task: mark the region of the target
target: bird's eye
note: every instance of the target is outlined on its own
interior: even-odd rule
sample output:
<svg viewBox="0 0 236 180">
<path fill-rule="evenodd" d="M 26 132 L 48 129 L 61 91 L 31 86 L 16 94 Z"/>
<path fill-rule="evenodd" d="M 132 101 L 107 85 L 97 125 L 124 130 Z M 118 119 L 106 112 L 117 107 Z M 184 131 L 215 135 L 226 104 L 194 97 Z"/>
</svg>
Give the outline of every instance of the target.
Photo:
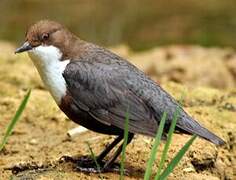
<svg viewBox="0 0 236 180">
<path fill-rule="evenodd" d="M 44 33 L 42 36 L 42 40 L 45 40 L 43 41 L 48 40 L 49 36 L 49 34 L 48 33 Z"/>
</svg>

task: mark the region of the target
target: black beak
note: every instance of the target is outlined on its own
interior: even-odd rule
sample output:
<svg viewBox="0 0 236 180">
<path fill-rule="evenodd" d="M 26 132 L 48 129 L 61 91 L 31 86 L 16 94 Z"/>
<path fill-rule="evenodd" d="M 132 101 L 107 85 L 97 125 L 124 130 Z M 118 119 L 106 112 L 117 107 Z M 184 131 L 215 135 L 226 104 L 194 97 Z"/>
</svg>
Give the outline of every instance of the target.
<svg viewBox="0 0 236 180">
<path fill-rule="evenodd" d="M 15 53 L 19 53 L 27 51 L 32 49 L 33 47 L 29 44 L 30 43 L 26 41 L 23 45 L 15 50 Z"/>
</svg>

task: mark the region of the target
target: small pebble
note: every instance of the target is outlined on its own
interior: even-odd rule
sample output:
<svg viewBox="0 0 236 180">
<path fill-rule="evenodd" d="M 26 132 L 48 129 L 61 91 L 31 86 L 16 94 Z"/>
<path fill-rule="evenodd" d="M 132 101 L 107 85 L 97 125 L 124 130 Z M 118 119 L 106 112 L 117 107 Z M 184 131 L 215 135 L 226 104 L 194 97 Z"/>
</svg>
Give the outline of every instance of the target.
<svg viewBox="0 0 236 180">
<path fill-rule="evenodd" d="M 182 170 L 185 172 L 195 172 L 195 169 L 192 167 L 188 167 Z"/>
<path fill-rule="evenodd" d="M 31 139 L 29 143 L 29 144 L 33 145 L 37 145 L 38 143 L 39 142 L 35 139 Z"/>
</svg>

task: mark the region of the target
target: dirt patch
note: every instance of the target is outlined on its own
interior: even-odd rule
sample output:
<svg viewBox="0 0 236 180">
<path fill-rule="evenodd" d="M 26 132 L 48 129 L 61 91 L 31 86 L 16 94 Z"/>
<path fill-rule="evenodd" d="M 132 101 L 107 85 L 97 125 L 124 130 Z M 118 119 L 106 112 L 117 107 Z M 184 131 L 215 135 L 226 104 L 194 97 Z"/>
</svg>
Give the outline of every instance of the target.
<svg viewBox="0 0 236 180">
<path fill-rule="evenodd" d="M 43 179 L 97 179 L 100 177 L 96 174 L 87 174 L 76 171 L 75 164 L 69 161 L 62 161 L 61 157 L 66 155 L 74 157 L 79 157 L 90 154 L 85 141 L 89 142 L 95 154 L 98 154 L 114 137 L 95 133 L 89 131 L 72 140 L 68 139 L 66 135 L 67 131 L 72 128 L 77 126 L 61 113 L 47 91 L 44 88 L 40 80 L 34 67 L 26 55 L 13 55 L 13 48 L 9 45 L 0 56 L 0 138 L 4 133 L 4 129 L 14 113 L 20 101 L 30 86 L 33 90 L 27 108 L 9 140 L 4 150 L 0 154 L 0 179 Z M 216 147 L 210 143 L 198 138 L 180 163 L 168 179 L 236 179 L 236 93 L 234 76 L 232 74 L 234 71 L 233 65 L 228 65 L 230 68 L 224 70 L 229 76 L 222 77 L 222 74 L 216 74 L 218 79 L 225 81 L 226 85 L 221 86 L 221 88 L 232 87 L 227 90 L 220 90 L 208 87 L 196 86 L 200 80 L 192 81 L 188 76 L 182 80 L 182 76 L 179 77 L 180 82 L 184 81 L 188 85 L 184 86 L 168 81 L 173 78 L 171 73 L 169 77 L 166 69 L 163 61 L 157 71 L 153 74 L 153 78 L 155 78 L 162 82 L 165 89 L 178 99 L 184 92 L 185 96 L 184 103 L 184 108 L 195 118 L 204 125 L 224 139 L 228 143 L 222 147 Z M 128 173 L 125 179 L 142 179 L 153 140 L 140 135 L 136 135 L 133 141 L 127 148 L 127 157 L 125 165 Z M 174 135 L 174 141 L 169 152 L 166 164 L 190 137 L 186 135 Z M 187 62 L 190 64 L 186 67 L 180 63 L 190 61 L 192 59 L 186 60 L 193 54 L 198 54 L 199 48 L 193 48 L 181 62 L 180 57 L 176 60 L 182 66 L 177 70 L 180 74 L 187 71 L 187 74 L 193 72 L 194 66 L 194 62 Z M 128 57 L 134 57 L 134 63 L 138 64 L 136 59 L 153 59 L 144 52 L 137 55 L 125 51 L 121 51 Z M 214 56 L 219 59 L 225 58 L 226 50 L 214 50 Z M 118 179 L 119 175 L 115 173 L 105 173 L 101 175 L 106 179 Z M 165 56 L 167 65 L 174 60 L 177 56 L 173 52 Z M 169 48 L 153 50 L 153 53 L 165 53 L 171 50 Z M 147 71 L 150 68 L 145 68 L 149 61 L 142 62 L 138 66 Z M 153 169 L 154 173 L 159 161 L 159 151 L 157 155 L 157 160 Z M 212 58 L 203 58 L 206 60 L 212 61 Z M 214 82 L 212 81 L 204 81 L 203 85 L 207 82 Z M 209 87 L 213 83 L 206 83 Z M 194 79 L 197 75 L 190 76 Z M 208 50 L 201 49 L 202 51 L 207 52 Z M 186 52 L 179 47 L 179 50 Z M 5 46 L 0 44 L 0 48 Z M 228 57 L 230 60 L 234 57 Z M 205 68 L 202 64 L 201 68 Z M 164 143 L 161 146 L 163 149 Z"/>
<path fill-rule="evenodd" d="M 135 65 L 142 69 L 148 74 L 161 83 L 165 83 L 171 81 L 183 84 L 189 87 L 201 86 L 205 86 L 212 87 L 220 89 L 236 87 L 236 54 L 234 50 L 229 48 L 222 49 L 218 48 L 211 48 L 207 49 L 202 47 L 196 46 L 169 46 L 171 47 L 159 48 L 155 48 L 151 50 L 140 53 L 132 54 L 133 53 L 126 54 L 132 61 Z"/>
</svg>

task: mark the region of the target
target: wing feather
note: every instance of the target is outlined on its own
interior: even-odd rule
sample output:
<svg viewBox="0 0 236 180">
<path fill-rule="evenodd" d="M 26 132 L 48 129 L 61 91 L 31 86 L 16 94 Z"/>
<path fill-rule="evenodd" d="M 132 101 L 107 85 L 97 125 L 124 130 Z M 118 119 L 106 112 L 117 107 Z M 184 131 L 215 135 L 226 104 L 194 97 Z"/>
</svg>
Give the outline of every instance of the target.
<svg viewBox="0 0 236 180">
<path fill-rule="evenodd" d="M 126 72 L 125 66 L 123 70 L 122 67 L 119 63 L 119 70 L 116 65 L 117 64 L 112 65 L 95 62 L 85 61 L 73 61 L 67 65 L 66 69 L 63 75 L 67 83 L 67 87 L 73 98 L 78 107 L 86 111 L 97 120 L 107 125 L 113 125 L 118 127 L 124 129 L 125 119 L 127 109 L 129 114 L 129 131 L 135 133 L 140 133 L 152 136 L 156 133 L 157 123 L 154 118 L 153 114 L 148 107 L 141 97 L 138 96 L 130 90 L 129 84 L 126 80 L 131 80 L 126 75 L 125 70 Z"/>
</svg>

